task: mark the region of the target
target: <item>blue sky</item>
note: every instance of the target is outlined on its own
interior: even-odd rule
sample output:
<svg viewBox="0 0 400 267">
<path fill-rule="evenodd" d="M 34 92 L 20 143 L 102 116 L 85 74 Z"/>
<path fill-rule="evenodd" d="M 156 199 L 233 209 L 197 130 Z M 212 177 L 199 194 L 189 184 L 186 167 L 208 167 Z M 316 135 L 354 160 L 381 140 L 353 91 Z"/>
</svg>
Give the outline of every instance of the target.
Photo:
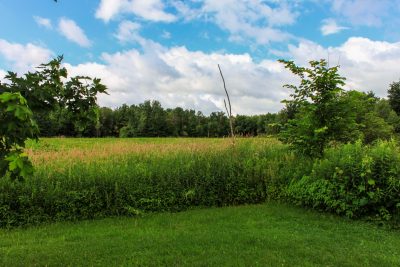
<svg viewBox="0 0 400 267">
<path fill-rule="evenodd" d="M 58 55 L 64 55 L 64 62 L 71 75 L 82 74 L 100 78 L 109 87 L 109 96 L 99 96 L 99 105 L 117 107 L 124 103 L 136 104 L 148 99 L 158 100 L 166 107 L 180 106 L 208 112 L 222 110 L 224 93 L 216 64 L 221 64 L 232 99 L 234 113 L 245 114 L 256 114 L 278 111 L 283 105 L 279 102 L 288 97 L 289 92 L 281 86 L 286 83 L 296 83 L 296 79 L 277 62 L 278 58 L 291 59 L 304 66 L 309 60 L 327 58 L 331 65 L 341 64 L 341 74 L 347 77 L 346 89 L 373 90 L 378 96 L 385 97 L 390 83 L 400 79 L 400 31 L 400 0 L 224 0 L 60 0 L 56 3 L 51 0 L 0 0 L 0 78 L 9 70 L 23 73 Z"/>
</svg>

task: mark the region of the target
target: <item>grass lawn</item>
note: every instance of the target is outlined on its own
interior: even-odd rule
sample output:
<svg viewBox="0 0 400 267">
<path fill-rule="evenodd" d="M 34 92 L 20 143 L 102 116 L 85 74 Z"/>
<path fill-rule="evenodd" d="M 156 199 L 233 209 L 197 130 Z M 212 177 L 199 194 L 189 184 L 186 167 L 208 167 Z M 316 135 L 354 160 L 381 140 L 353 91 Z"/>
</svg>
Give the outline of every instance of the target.
<svg viewBox="0 0 400 267">
<path fill-rule="evenodd" d="M 7 266 L 189 266 L 400 266 L 400 232 L 381 229 L 367 223 L 347 220 L 333 216 L 291 207 L 273 202 L 269 204 L 220 208 L 200 209 L 177 213 L 164 213 L 150 214 L 134 218 L 112 218 L 101 220 L 72 223 L 59 223 L 42 225 L 25 229 L 0 230 L 0 266 Z"/>
</svg>

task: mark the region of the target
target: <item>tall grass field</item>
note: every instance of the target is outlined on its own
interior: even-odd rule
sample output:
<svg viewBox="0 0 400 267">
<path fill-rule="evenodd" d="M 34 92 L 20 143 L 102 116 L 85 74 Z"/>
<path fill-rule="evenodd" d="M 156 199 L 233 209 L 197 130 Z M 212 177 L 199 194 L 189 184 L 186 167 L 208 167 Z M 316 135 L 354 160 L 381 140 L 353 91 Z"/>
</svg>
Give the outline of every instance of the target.
<svg viewBox="0 0 400 267">
<path fill-rule="evenodd" d="M 30 225 L 48 221 L 69 221 L 116 216 L 136 216 L 147 212 L 180 211 L 198 207 L 215 207 L 262 203 L 269 199 L 280 200 L 293 204 L 329 212 L 351 218 L 364 218 L 384 222 L 398 222 L 400 206 L 400 158 L 399 147 L 395 141 L 381 142 L 366 147 L 360 143 L 341 145 L 327 150 L 321 159 L 311 159 L 293 154 L 286 145 L 273 138 L 238 138 L 233 146 L 230 139 L 183 138 L 91 139 L 50 138 L 28 144 L 27 152 L 35 167 L 35 176 L 22 182 L 0 179 L 0 226 L 8 228 L 17 226 Z"/>
<path fill-rule="evenodd" d="M 0 223 L 1 227 L 9 227 L 36 223 L 46 221 L 58 221 L 84 219 L 123 215 L 134 216 L 145 212 L 160 211 L 179 211 L 198 206 L 206 207 L 258 203 L 264 202 L 267 198 L 266 183 L 278 176 L 277 172 L 298 169 L 289 165 L 298 164 L 284 146 L 274 139 L 238 139 L 233 147 L 230 139 L 176 139 L 172 138 L 136 139 L 79 139 L 55 138 L 29 143 L 27 151 L 35 167 L 35 176 L 21 183 L 13 182 L 3 178 L 0 182 L 0 208 L 1 212 Z M 304 169 L 306 165 L 298 167 Z"/>
</svg>

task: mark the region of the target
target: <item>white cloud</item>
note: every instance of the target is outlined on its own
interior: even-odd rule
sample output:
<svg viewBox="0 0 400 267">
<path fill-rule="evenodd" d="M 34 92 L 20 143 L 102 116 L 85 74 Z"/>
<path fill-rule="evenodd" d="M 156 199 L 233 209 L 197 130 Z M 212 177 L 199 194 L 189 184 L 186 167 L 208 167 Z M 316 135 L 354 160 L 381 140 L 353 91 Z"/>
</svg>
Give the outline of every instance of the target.
<svg viewBox="0 0 400 267">
<path fill-rule="evenodd" d="M 96 12 L 96 17 L 101 19 L 107 22 L 112 19 L 116 18 L 120 18 L 122 14 L 133 14 L 145 20 L 160 22 L 173 22 L 180 18 L 185 21 L 189 21 L 195 19 L 202 19 L 208 22 L 212 22 L 222 29 L 228 31 L 231 35 L 230 40 L 235 41 L 240 41 L 249 40 L 254 41 L 258 44 L 267 44 L 272 41 L 277 42 L 285 41 L 293 37 L 291 34 L 279 29 L 279 27 L 294 24 L 297 18 L 298 13 L 292 10 L 294 3 L 290 1 L 282 1 L 276 2 L 257 0 L 246 1 L 226 0 L 207 0 L 201 1 L 191 0 L 186 2 L 175 0 L 166 1 L 156 0 L 141 1 L 139 0 L 102 0 Z M 176 11 L 177 15 L 165 11 L 166 5 L 173 7 Z"/>
<path fill-rule="evenodd" d="M 230 40 L 243 42 L 246 39 L 250 38 L 258 44 L 267 44 L 272 41 L 278 42 L 285 41 L 293 37 L 288 33 L 277 28 L 280 26 L 289 25 L 294 23 L 298 15 L 296 12 L 292 12 L 291 8 L 284 1 L 276 3 L 276 7 L 272 7 L 264 1 L 257 0 L 249 1 L 221 0 L 217 1 L 211 0 L 205 0 L 202 9 L 203 15 L 209 20 L 214 22 L 221 28 L 228 31 L 231 35 Z"/>
<path fill-rule="evenodd" d="M 347 27 L 339 26 L 334 19 L 326 19 L 322 21 L 322 25 L 320 29 L 322 34 L 326 36 L 327 35 L 335 34 L 338 33 L 343 30 L 348 29 Z"/>
<path fill-rule="evenodd" d="M 145 0 L 147 1 L 139 0 L 101 0 L 100 4 L 96 12 L 96 17 L 103 20 L 107 22 L 116 17 L 122 14 L 133 14 L 145 20 L 161 22 L 172 22 L 176 20 L 176 17 L 172 14 L 168 13 L 164 11 L 165 7 L 161 0 Z"/>
<path fill-rule="evenodd" d="M 53 55 L 52 51 L 46 48 L 35 45 L 31 43 L 24 44 L 15 43 L 11 43 L 3 39 L 0 39 L 0 56 L 4 57 L 7 62 L 9 62 L 11 70 L 16 71 L 22 73 L 33 68 L 38 66 L 43 63 L 45 63 L 50 60 Z"/>
<path fill-rule="evenodd" d="M 185 21 L 190 21 L 192 20 L 200 17 L 202 13 L 200 9 L 198 8 L 194 8 L 187 2 L 191 2 L 191 4 L 195 3 L 204 2 L 202 1 L 191 0 L 187 1 L 175 0 L 171 0 L 170 2 L 172 7 L 174 7 L 181 18 Z"/>
<path fill-rule="evenodd" d="M 216 13 L 216 18 L 220 21 L 232 26 L 237 27 L 236 23 L 243 22 L 251 24 L 261 23 L 262 24 L 271 26 L 290 25 L 294 23 L 298 15 L 290 10 L 289 5 L 285 1 L 275 2 L 276 7 L 272 7 L 265 1 L 258 0 L 248 1 L 224 0 L 217 1 L 211 0 L 204 0 L 203 12 L 212 13 Z M 227 18 L 223 18 L 223 14 L 227 16 Z M 236 22 L 231 19 L 237 19 Z"/>
<path fill-rule="evenodd" d="M 164 11 L 164 6 L 161 0 L 148 0 L 144 1 L 140 0 L 134 0 L 129 3 L 128 7 L 132 12 L 133 13 L 147 20 L 156 21 L 171 22 L 176 20 L 175 16 Z"/>
<path fill-rule="evenodd" d="M 380 26 L 383 22 L 382 20 L 388 15 L 392 8 L 396 8 L 396 4 L 398 5 L 400 1 L 398 0 L 378 0 L 380 1 L 372 0 L 334 0 L 331 2 L 332 6 L 332 10 L 337 14 L 343 17 L 347 20 L 354 25 L 376 26 Z"/>
<path fill-rule="evenodd" d="M 179 19 L 187 22 L 196 19 L 200 19 L 204 21 L 213 23 L 230 34 L 229 41 L 240 42 L 255 42 L 256 44 L 263 45 L 273 42 L 284 42 L 295 37 L 282 29 L 280 27 L 294 24 L 299 14 L 292 9 L 297 7 L 296 2 L 290 1 L 273 1 L 255 0 L 247 1 L 225 0 L 206 0 L 202 1 L 194 0 L 183 1 L 177 0 L 171 0 L 167 1 L 155 0 L 142 1 L 138 0 L 102 0 L 96 12 L 96 17 L 108 22 L 112 19 L 119 18 L 124 14 L 133 14 L 142 19 L 157 22 L 173 22 Z M 165 11 L 167 7 L 174 8 L 176 15 Z"/>
<path fill-rule="evenodd" d="M 279 102 L 288 97 L 288 91 L 281 86 L 287 83 L 297 83 L 297 79 L 278 62 L 270 60 L 255 62 L 249 54 L 206 53 L 198 51 L 191 51 L 184 47 L 167 48 L 141 37 L 142 52 L 135 49 L 111 54 L 107 53 L 102 54 L 103 63 L 89 62 L 77 65 L 66 64 L 70 75 L 85 75 L 102 78 L 103 82 L 108 86 L 110 95 L 100 95 L 100 105 L 116 107 L 124 104 L 136 104 L 149 99 L 159 100 L 166 108 L 179 106 L 203 111 L 207 113 L 218 110 L 224 111 L 223 101 L 224 95 L 221 79 L 218 72 L 217 64 L 221 65 L 231 97 L 234 113 L 243 114 L 257 114 L 278 111 L 283 105 Z M 308 60 L 330 57 L 330 65 L 341 64 L 340 73 L 347 78 L 346 88 L 376 92 L 378 96 L 385 97 L 390 83 L 399 79 L 398 64 L 400 60 L 400 42 L 394 43 L 373 41 L 366 38 L 358 38 L 352 37 L 340 46 L 325 48 L 311 41 L 303 40 L 296 46 L 290 45 L 287 53 L 298 65 L 307 65 Z M 50 50 L 31 44 L 22 45 L 8 42 L 0 39 L 0 53 L 15 69 L 26 70 L 49 60 L 52 54 Z M 0 71 L 0 77 L 4 75 L 4 71 Z"/>
<path fill-rule="evenodd" d="M 52 29 L 52 24 L 50 19 L 41 17 L 39 16 L 35 16 L 33 17 L 36 23 L 40 26 L 48 29 Z"/>
<path fill-rule="evenodd" d="M 377 41 L 373 41 L 367 38 L 353 37 L 348 39 L 345 43 L 337 47 L 324 48 L 316 43 L 304 41 L 297 46 L 289 46 L 289 52 L 296 63 L 305 65 L 307 61 L 312 59 L 329 58 L 331 66 L 339 64 L 341 66 L 340 73 L 347 78 L 346 83 L 346 88 L 364 91 L 374 91 L 379 97 L 387 97 L 387 90 L 390 83 L 399 79 L 400 75 L 398 68 L 398 63 L 400 60 L 400 42 L 393 43 Z"/>
<path fill-rule="evenodd" d="M 72 20 L 67 18 L 61 18 L 58 25 L 60 33 L 69 40 L 83 47 L 89 47 L 91 46 L 91 42 L 85 34 L 83 30 Z"/>
<path fill-rule="evenodd" d="M 139 36 L 139 31 L 141 27 L 140 24 L 134 22 L 128 21 L 122 21 L 119 25 L 118 30 L 115 36 L 121 43 L 133 42 L 137 42 L 138 40 L 142 39 L 140 35 Z"/>
<path fill-rule="evenodd" d="M 118 12 L 122 12 L 122 8 L 126 2 L 125 0 L 101 0 L 100 4 L 96 11 L 96 18 L 102 19 L 106 22 L 107 22 L 120 13 Z"/>
<path fill-rule="evenodd" d="M 264 60 L 256 63 L 249 54 L 232 54 L 221 52 L 206 53 L 199 51 L 190 51 L 184 46 L 168 48 L 142 37 L 137 32 L 135 36 L 142 49 L 134 49 L 113 53 L 103 53 L 102 58 L 103 63 L 89 62 L 77 65 L 66 64 L 71 75 L 85 75 L 99 77 L 108 86 L 110 95 L 102 95 L 99 99 L 100 105 L 115 107 L 124 104 L 137 104 L 150 99 L 159 100 L 164 107 L 174 107 L 179 106 L 203 111 L 207 114 L 213 111 L 224 111 L 223 100 L 225 96 L 221 79 L 218 72 L 217 63 L 221 66 L 232 101 L 233 112 L 237 114 L 256 114 L 279 111 L 283 106 L 280 101 L 288 98 L 289 90 L 281 87 L 284 83 L 297 84 L 299 80 L 279 63 L 271 60 Z M 400 60 L 400 43 L 379 42 L 364 38 L 352 37 L 340 46 L 326 48 L 311 41 L 303 40 L 297 45 L 289 45 L 288 50 L 284 54 L 291 58 L 299 65 L 308 65 L 308 61 L 312 59 L 329 58 L 331 66 L 341 64 L 340 73 L 347 78 L 345 88 L 366 91 L 372 90 L 382 97 L 387 95 L 388 84 L 399 79 L 398 64 Z"/>
<path fill-rule="evenodd" d="M 76 66 L 68 65 L 69 73 L 75 75 L 79 74 L 100 77 L 104 83 L 108 86 L 110 95 L 99 97 L 100 105 L 116 107 L 125 103 L 136 104 L 152 98 L 158 100 L 166 107 L 173 107 L 180 106 L 194 109 L 209 113 L 213 111 L 224 110 L 223 101 L 225 95 L 219 74 L 217 64 L 221 65 L 230 94 L 234 113 L 247 114 L 261 113 L 279 110 L 283 105 L 279 102 L 287 96 L 287 90 L 282 87 L 282 79 L 291 80 L 290 75 L 282 71 L 283 67 L 273 61 L 263 61 L 256 64 L 248 54 L 239 55 L 234 54 L 207 53 L 196 51 L 190 51 L 184 47 L 165 48 L 155 43 L 149 42 L 143 45 L 147 47 L 142 53 L 135 49 L 111 54 L 106 53 L 102 56 L 104 63 L 100 64 L 92 62 L 81 64 Z"/>
</svg>

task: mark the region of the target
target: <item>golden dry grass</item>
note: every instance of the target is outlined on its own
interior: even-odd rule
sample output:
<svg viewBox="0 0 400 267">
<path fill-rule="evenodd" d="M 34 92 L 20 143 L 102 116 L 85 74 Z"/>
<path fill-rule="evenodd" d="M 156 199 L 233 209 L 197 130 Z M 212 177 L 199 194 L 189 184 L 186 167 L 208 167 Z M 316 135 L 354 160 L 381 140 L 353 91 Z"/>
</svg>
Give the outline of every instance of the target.
<svg viewBox="0 0 400 267">
<path fill-rule="evenodd" d="M 69 163 L 76 162 L 87 163 L 95 161 L 107 160 L 111 158 L 119 158 L 131 155 L 153 156 L 186 152 L 193 153 L 203 153 L 213 151 L 220 151 L 231 147 L 231 141 L 227 139 L 163 139 L 166 141 L 161 142 L 157 139 L 147 139 L 146 142 L 137 142 L 144 139 L 116 139 L 111 142 L 103 142 L 102 139 L 89 139 L 93 141 L 83 146 L 76 146 L 70 143 L 71 146 L 59 145 L 55 145 L 60 140 L 54 139 L 44 139 L 43 144 L 40 144 L 44 149 L 27 148 L 26 152 L 35 166 L 42 165 L 47 165 L 58 162 Z M 52 149 L 46 149 L 46 144 L 51 144 Z"/>
</svg>

